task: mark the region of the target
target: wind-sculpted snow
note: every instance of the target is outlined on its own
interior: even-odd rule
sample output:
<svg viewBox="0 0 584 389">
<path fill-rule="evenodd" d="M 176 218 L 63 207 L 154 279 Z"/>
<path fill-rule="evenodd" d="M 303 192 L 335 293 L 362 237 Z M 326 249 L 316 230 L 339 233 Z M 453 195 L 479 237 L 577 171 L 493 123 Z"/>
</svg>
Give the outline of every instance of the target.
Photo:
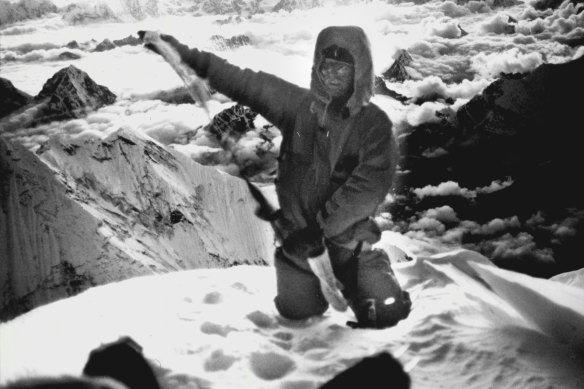
<svg viewBox="0 0 584 389">
<path fill-rule="evenodd" d="M 265 264 L 272 259 L 273 239 L 270 227 L 254 216 L 255 204 L 243 182 L 213 169 L 201 166 L 182 155 L 166 149 L 152 140 L 139 137 L 128 131 L 120 131 L 103 140 L 60 141 L 54 138 L 39 151 L 40 156 L 54 171 L 48 168 L 31 153 L 20 147 L 14 148 L 2 141 L 2 167 L 0 228 L 1 234 L 0 256 L 8 260 L 0 262 L 0 287 L 2 291 L 2 316 L 7 317 L 64 296 L 74 294 L 91 286 L 139 275 L 203 267 L 222 267 L 240 264 Z"/>
<path fill-rule="evenodd" d="M 168 389 L 189 387 L 204 388 L 316 388 L 364 357 L 383 351 L 391 352 L 410 374 L 413 388 L 580 388 L 584 382 L 583 355 L 576 352 L 573 344 L 560 343 L 536 328 L 530 320 L 520 315 L 514 306 L 521 305 L 548 312 L 577 308 L 578 301 L 557 303 L 557 288 L 574 295 L 584 293 L 581 289 L 546 280 L 516 279 L 523 289 L 551 297 L 543 306 L 526 295 L 512 303 L 490 289 L 477 270 L 494 274 L 500 272 L 485 258 L 474 252 L 457 251 L 394 265 L 396 275 L 412 295 L 413 307 L 410 316 L 393 328 L 382 330 L 354 330 L 344 324 L 353 314 L 329 310 L 323 317 L 299 322 L 285 320 L 277 314 L 272 300 L 275 290 L 274 268 L 253 266 L 222 269 L 196 270 L 152 277 L 143 277 L 95 288 L 75 297 L 43 307 L 0 326 L 0 359 L 0 383 L 24 376 L 79 374 L 90 350 L 121 336 L 130 336 L 142 346 L 146 357 L 150 360 L 163 387 Z M 59 350 L 59 358 L 54 358 L 55 350 Z"/>
</svg>

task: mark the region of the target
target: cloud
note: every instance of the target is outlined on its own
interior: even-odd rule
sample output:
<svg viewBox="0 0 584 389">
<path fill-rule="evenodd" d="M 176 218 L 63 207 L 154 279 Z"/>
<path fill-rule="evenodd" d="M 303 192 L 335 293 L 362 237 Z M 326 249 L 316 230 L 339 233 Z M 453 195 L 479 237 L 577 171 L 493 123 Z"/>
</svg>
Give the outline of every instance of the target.
<svg viewBox="0 0 584 389">
<path fill-rule="evenodd" d="M 453 17 L 458 17 L 465 16 L 471 13 L 471 11 L 466 7 L 458 5 L 452 1 L 447 1 L 443 3 L 442 3 L 439 8 L 446 16 Z"/>
<path fill-rule="evenodd" d="M 424 217 L 431 218 L 435 219 L 444 223 L 454 223 L 460 221 L 456 213 L 452 207 L 446 205 L 441 207 L 430 209 L 425 211 Z"/>
<path fill-rule="evenodd" d="M 512 185 L 514 181 L 510 178 L 508 178 L 508 179 L 504 181 L 498 180 L 491 182 L 491 184 L 487 186 L 480 188 L 476 188 L 476 193 L 487 194 L 499 191 L 508 187 Z"/>
<path fill-rule="evenodd" d="M 496 218 L 483 225 L 479 226 L 470 232 L 475 235 L 495 235 L 511 228 L 518 228 L 522 226 L 517 216 L 513 216 L 513 217 L 505 219 Z"/>
<path fill-rule="evenodd" d="M 431 30 L 432 34 L 438 36 L 442 38 L 451 39 L 460 38 L 462 34 L 457 22 L 453 21 L 449 21 L 447 22 L 440 22 L 435 24 L 431 26 Z"/>
<path fill-rule="evenodd" d="M 470 198 L 475 197 L 475 193 L 465 188 L 461 188 L 458 183 L 451 181 L 441 183 L 437 186 L 428 185 L 422 188 L 416 188 L 412 191 L 421 199 L 425 197 L 444 196 L 460 196 Z"/>
<path fill-rule="evenodd" d="M 544 63 L 542 54 L 538 52 L 523 53 L 517 48 L 498 53 L 493 53 L 489 54 L 483 53 L 479 53 L 471 58 L 471 67 L 476 73 L 483 77 L 490 78 L 497 77 L 501 72 L 508 73 L 522 73 L 531 71 Z"/>
<path fill-rule="evenodd" d="M 476 13 L 488 13 L 492 11 L 492 10 L 486 2 L 482 1 L 479 1 L 473 0 L 468 2 L 466 6 L 471 12 Z"/>
<path fill-rule="evenodd" d="M 509 179 L 505 181 L 496 180 L 492 182 L 488 186 L 476 188 L 472 190 L 466 188 L 462 188 L 459 184 L 453 181 L 442 182 L 437 186 L 428 185 L 422 188 L 417 188 L 413 189 L 414 194 L 421 199 L 425 197 L 448 196 L 459 196 L 474 200 L 478 194 L 489 194 L 500 190 L 512 185 L 513 181 Z"/>
<path fill-rule="evenodd" d="M 516 260 L 526 258 L 535 259 L 543 263 L 554 263 L 553 251 L 551 249 L 547 248 L 542 249 L 538 248 L 533 236 L 525 232 L 521 232 L 515 236 L 507 233 L 498 239 L 484 242 L 484 246 L 492 251 L 492 258 L 495 260 Z"/>
<path fill-rule="evenodd" d="M 403 82 L 399 92 L 407 96 L 414 98 L 428 97 L 437 95 L 445 97 L 450 97 L 456 99 L 464 98 L 465 99 L 470 99 L 479 93 L 490 84 L 489 80 L 482 79 L 472 80 L 463 80 L 459 83 L 445 83 L 442 78 L 435 76 L 430 76 L 420 80 L 407 80 Z"/>
<path fill-rule="evenodd" d="M 516 28 L 516 32 L 526 35 L 536 35 L 546 31 L 547 26 L 545 20 L 541 18 L 534 19 L 536 20 L 526 21 L 520 20 Z"/>
<path fill-rule="evenodd" d="M 436 122 L 440 120 L 436 115 L 436 112 L 448 107 L 446 104 L 435 102 L 426 102 L 419 106 L 413 105 L 407 113 L 407 121 L 410 125 L 415 126 L 419 125 L 423 123 L 432 122 Z"/>
<path fill-rule="evenodd" d="M 444 233 L 446 229 L 445 225 L 441 222 L 433 218 L 427 217 L 422 217 L 422 218 L 410 224 L 410 229 L 417 230 L 422 230 L 427 233 L 431 236 L 440 235 Z"/>
<path fill-rule="evenodd" d="M 496 14 L 493 18 L 482 24 L 481 23 L 481 28 L 483 32 L 487 33 L 502 34 L 510 34 L 516 32 L 513 24 L 509 23 L 509 16 L 501 14 Z"/>
<path fill-rule="evenodd" d="M 526 9 L 521 15 L 516 31 L 525 35 L 539 35 L 540 38 L 545 34 L 550 34 L 556 40 L 581 38 L 583 34 L 580 30 L 584 27 L 584 15 L 582 12 L 584 5 L 580 4 L 576 5 L 569 1 L 564 1 L 557 9 L 553 10 L 538 11 L 531 8 Z"/>
</svg>

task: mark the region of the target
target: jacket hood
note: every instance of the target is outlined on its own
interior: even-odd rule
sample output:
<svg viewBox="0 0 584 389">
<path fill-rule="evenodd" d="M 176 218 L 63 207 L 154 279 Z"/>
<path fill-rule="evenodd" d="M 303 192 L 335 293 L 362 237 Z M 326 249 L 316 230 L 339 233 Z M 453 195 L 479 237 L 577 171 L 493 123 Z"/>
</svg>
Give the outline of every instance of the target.
<svg viewBox="0 0 584 389">
<path fill-rule="evenodd" d="M 310 89 L 316 96 L 320 100 L 328 104 L 331 99 L 326 90 L 318 74 L 318 70 L 324 59 L 321 51 L 333 45 L 336 45 L 345 49 L 352 55 L 355 68 L 353 93 L 346 104 L 351 116 L 357 114 L 363 106 L 367 105 L 373 94 L 374 76 L 371 52 L 369 41 L 365 33 L 360 27 L 354 26 L 332 26 L 324 29 L 318 34 L 315 50 L 311 78 L 311 84 Z"/>
</svg>

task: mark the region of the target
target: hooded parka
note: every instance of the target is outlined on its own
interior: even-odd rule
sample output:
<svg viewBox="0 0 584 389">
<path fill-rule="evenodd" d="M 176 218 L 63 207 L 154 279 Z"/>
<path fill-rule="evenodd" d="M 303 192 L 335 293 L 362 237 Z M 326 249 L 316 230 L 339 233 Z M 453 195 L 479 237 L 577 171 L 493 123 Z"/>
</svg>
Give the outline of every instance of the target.
<svg viewBox="0 0 584 389">
<path fill-rule="evenodd" d="M 210 86 L 236 101 L 259 113 L 281 130 L 283 138 L 279 160 L 279 169 L 276 187 L 285 227 L 288 233 L 307 227 L 320 227 L 325 237 L 342 244 L 354 241 L 367 241 L 372 244 L 379 239 L 379 230 L 368 220 L 390 189 L 396 166 L 398 152 L 392 132 L 392 123 L 380 108 L 369 102 L 373 92 L 374 76 L 370 47 L 367 37 L 361 28 L 352 26 L 327 27 L 318 35 L 314 55 L 310 89 L 305 89 L 267 73 L 241 69 L 212 54 L 178 45 L 181 56 L 201 77 L 208 79 Z M 333 45 L 344 48 L 352 55 L 354 62 L 354 79 L 353 92 L 345 105 L 335 107 L 320 78 L 318 70 L 323 60 L 322 50 Z"/>
<path fill-rule="evenodd" d="M 323 236 L 311 237 L 317 242 L 324 242 L 328 250 L 335 274 L 345 286 L 343 292 L 360 322 L 366 322 L 371 309 L 362 303 L 376 301 L 379 320 L 373 325 L 383 327 L 392 325 L 407 315 L 410 305 L 407 293 L 402 291 L 394 276 L 386 253 L 381 250 L 370 250 L 361 254 L 356 262 L 353 248 L 360 242 L 374 243 L 379 240 L 380 232 L 371 217 L 390 189 L 395 171 L 398 152 L 392 132 L 392 123 L 384 112 L 370 101 L 373 92 L 374 76 L 369 42 L 363 30 L 355 26 L 327 27 L 318 34 L 314 55 L 310 89 L 300 87 L 270 74 L 239 68 L 212 54 L 189 48 L 173 40 L 183 60 L 202 77 L 208 79 L 210 86 L 227 96 L 259 113 L 280 129 L 283 137 L 280 153 L 276 186 L 282 217 L 283 237 L 304 229 Z M 278 248 L 275 259 L 278 287 L 276 306 L 283 316 L 293 319 L 300 319 L 323 313 L 329 307 L 320 290 L 319 281 L 306 262 L 307 252 L 291 256 Z M 323 59 L 323 50 L 334 45 L 343 48 L 351 54 L 354 64 L 353 93 L 340 104 L 329 96 L 318 72 Z M 389 297 L 397 302 L 392 305 L 385 304 Z"/>
</svg>

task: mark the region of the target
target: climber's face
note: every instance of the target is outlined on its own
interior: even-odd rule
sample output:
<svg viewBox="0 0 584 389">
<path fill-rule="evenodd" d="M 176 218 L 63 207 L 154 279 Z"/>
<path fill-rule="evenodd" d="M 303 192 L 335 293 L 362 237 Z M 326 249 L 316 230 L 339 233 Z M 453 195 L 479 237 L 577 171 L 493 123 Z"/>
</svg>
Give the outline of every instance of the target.
<svg viewBox="0 0 584 389">
<path fill-rule="evenodd" d="M 328 58 L 325 58 L 319 69 L 321 79 L 329 95 L 333 98 L 348 96 L 352 92 L 354 75 L 354 68 L 352 64 Z"/>
</svg>

